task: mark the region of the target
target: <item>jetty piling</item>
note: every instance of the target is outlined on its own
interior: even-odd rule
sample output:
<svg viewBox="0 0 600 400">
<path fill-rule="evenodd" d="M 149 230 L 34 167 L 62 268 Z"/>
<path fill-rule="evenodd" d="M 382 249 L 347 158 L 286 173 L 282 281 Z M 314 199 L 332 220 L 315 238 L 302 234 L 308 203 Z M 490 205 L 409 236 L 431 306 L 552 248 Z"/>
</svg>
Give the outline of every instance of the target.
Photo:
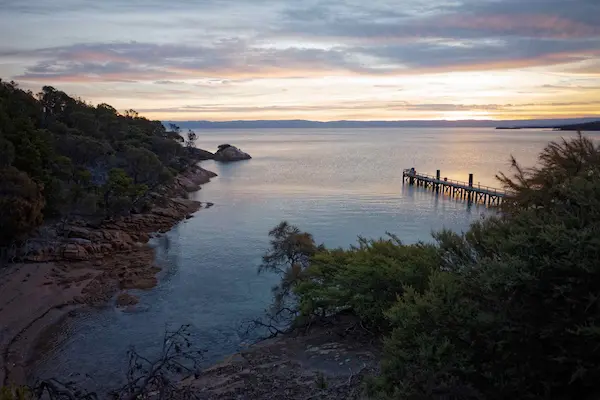
<svg viewBox="0 0 600 400">
<path fill-rule="evenodd" d="M 475 188 L 474 183 L 474 173 L 469 173 L 468 182 L 446 179 L 448 178 L 441 179 L 441 171 L 437 169 L 435 177 L 427 174 L 417 173 L 414 168 L 403 169 L 403 183 L 407 182 L 411 185 L 421 186 L 424 188 L 430 188 L 438 192 L 463 199 L 467 199 L 469 203 L 478 202 L 488 205 L 500 205 L 508 195 L 506 191 L 488 186 L 481 186 L 479 183 Z"/>
</svg>

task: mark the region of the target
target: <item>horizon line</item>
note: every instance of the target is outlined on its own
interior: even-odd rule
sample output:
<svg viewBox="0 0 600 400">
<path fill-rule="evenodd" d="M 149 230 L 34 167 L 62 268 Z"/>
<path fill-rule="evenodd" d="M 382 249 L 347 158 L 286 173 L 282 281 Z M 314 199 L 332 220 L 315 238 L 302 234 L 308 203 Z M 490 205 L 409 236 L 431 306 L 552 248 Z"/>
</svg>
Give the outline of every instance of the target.
<svg viewBox="0 0 600 400">
<path fill-rule="evenodd" d="M 251 122 L 294 122 L 327 123 L 349 122 L 352 123 L 395 123 L 402 122 L 406 123 L 415 122 L 431 122 L 440 123 L 444 122 L 453 123 L 465 122 L 482 123 L 487 122 L 491 123 L 514 122 L 556 121 L 585 120 L 589 119 L 596 120 L 600 120 L 600 115 L 589 115 L 591 116 L 573 117 L 529 118 L 527 119 L 409 119 L 389 120 L 375 119 L 369 120 L 349 119 L 329 120 L 295 119 L 242 119 L 220 120 L 194 119 L 164 119 L 163 122 L 185 122 L 222 123 L 230 123 L 234 122 L 238 123 Z"/>
</svg>

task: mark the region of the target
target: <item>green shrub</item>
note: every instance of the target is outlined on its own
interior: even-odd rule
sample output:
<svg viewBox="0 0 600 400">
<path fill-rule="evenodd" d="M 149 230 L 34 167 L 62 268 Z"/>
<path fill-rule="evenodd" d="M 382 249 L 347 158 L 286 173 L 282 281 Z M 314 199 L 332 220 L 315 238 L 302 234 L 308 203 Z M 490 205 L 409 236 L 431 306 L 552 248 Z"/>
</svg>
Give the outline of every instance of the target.
<svg viewBox="0 0 600 400">
<path fill-rule="evenodd" d="M 42 222 L 42 211 L 45 203 L 41 193 L 40 186 L 30 179 L 26 173 L 20 171 L 13 167 L 0 169 L 0 244 L 7 244 L 15 240 L 20 240 L 28 233 L 39 226 Z"/>
<path fill-rule="evenodd" d="M 301 313 L 305 316 L 317 314 L 326 315 L 345 309 L 351 309 L 369 326 L 379 330 L 386 330 L 387 324 L 384 314 L 402 294 L 405 287 L 412 287 L 421 292 L 427 285 L 429 276 L 439 264 L 438 252 L 434 246 L 421 244 L 403 246 L 398 239 L 392 236 L 388 239 L 370 240 L 360 239 L 357 247 L 330 250 L 322 249 L 315 254 L 294 292 L 298 295 Z"/>
<path fill-rule="evenodd" d="M 175 166 L 179 172 L 198 161 L 198 155 L 191 153 L 180 144 L 179 128 L 172 126 L 178 132 L 167 132 L 161 121 L 151 121 L 141 117 L 133 110 L 128 110 L 122 116 L 110 105 L 102 104 L 95 107 L 46 85 L 36 97 L 30 92 L 20 89 L 16 83 L 0 81 L 0 169 L 16 168 L 42 189 L 43 217 L 66 220 L 72 217 L 110 216 L 128 213 L 131 206 L 138 206 L 137 201 L 147 192 L 169 183 L 174 178 L 169 168 Z M 124 173 L 133 180 L 136 189 L 133 194 L 122 195 L 113 191 L 107 195 L 106 184 L 110 178 L 109 171 L 119 166 L 123 167 Z M 12 240 L 30 232 L 37 226 L 37 218 L 35 223 L 19 224 L 18 230 L 10 231 L 12 225 L 2 225 L 4 237 L 14 233 Z M 21 215 L 24 204 L 3 198 L 3 207 L 12 206 Z M 93 197 L 97 195 L 104 198 L 99 199 L 100 207 L 93 207 Z M 0 216 L 8 220 L 10 216 Z M 5 210 L 9 215 L 11 210 Z"/>
<path fill-rule="evenodd" d="M 33 398 L 29 389 L 25 387 L 9 387 L 3 386 L 5 387 L 0 387 L 0 400 L 29 400 Z"/>
<path fill-rule="evenodd" d="M 518 202 L 506 215 L 476 223 L 464 236 L 442 233 L 437 236 L 446 272 L 436 275 L 423 295 L 409 290 L 387 314 L 394 329 L 386 343 L 382 374 L 375 387 L 376 391 L 392 398 L 497 399 L 558 399 L 587 398 L 598 393 L 596 382 L 600 376 L 600 304 L 600 175 L 599 159 L 593 151 L 598 152 L 584 137 L 560 145 L 551 144 L 542 155 L 540 168 L 528 171 L 517 170 L 518 183 L 511 182 Z"/>
<path fill-rule="evenodd" d="M 539 167 L 527 170 L 514 163 L 516 174 L 511 178 L 499 176 L 513 195 L 500 215 L 477 222 L 463 235 L 445 231 L 435 233 L 436 245 L 404 245 L 394 237 L 372 241 L 361 239 L 357 248 L 328 250 L 322 247 L 311 253 L 291 280 L 285 275 L 299 308 L 299 316 L 307 318 L 330 315 L 342 310 L 353 312 L 376 333 L 385 334 L 381 373 L 369 386 L 371 395 L 378 398 L 417 399 L 593 399 L 600 393 L 596 383 L 600 378 L 600 227 L 600 149 L 582 135 L 573 140 L 551 144 L 541 153 Z"/>
</svg>

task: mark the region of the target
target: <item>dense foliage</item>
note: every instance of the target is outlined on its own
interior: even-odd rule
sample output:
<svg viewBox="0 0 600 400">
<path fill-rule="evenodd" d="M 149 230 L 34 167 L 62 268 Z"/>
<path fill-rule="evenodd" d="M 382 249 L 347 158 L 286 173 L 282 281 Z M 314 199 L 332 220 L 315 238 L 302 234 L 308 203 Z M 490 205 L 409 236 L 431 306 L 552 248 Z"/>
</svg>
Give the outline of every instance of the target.
<svg viewBox="0 0 600 400">
<path fill-rule="evenodd" d="M 434 234 L 436 245 L 404 245 L 394 237 L 372 241 L 360 240 L 359 246 L 348 249 L 316 249 L 304 265 L 284 265 L 284 278 L 295 277 L 287 285 L 298 307 L 295 311 L 300 319 L 317 318 L 344 310 L 353 312 L 367 328 L 384 337 L 384 352 L 381 375 L 370 383 L 373 397 L 404 399 L 594 399 L 600 392 L 596 383 L 600 376 L 600 184 L 600 148 L 583 136 L 575 139 L 551 144 L 540 155 L 538 167 L 526 170 L 514 163 L 516 175 L 499 177 L 514 194 L 514 201 L 500 215 L 477 222 L 463 235 L 445 231 Z M 288 227 L 295 236 L 303 233 Z"/>
<path fill-rule="evenodd" d="M 192 151 L 182 146 L 184 139 L 174 124 L 169 131 L 159 122 L 139 117 L 135 111 L 129 110 L 122 115 L 106 103 L 93 106 L 48 86 L 37 94 L 22 90 L 14 83 L 0 81 L 0 246 L 22 238 L 45 219 L 77 215 L 110 216 L 129 212 L 133 207 L 140 207 L 147 192 L 172 179 L 174 174 L 186 168 L 192 160 Z M 189 131 L 187 145 L 193 147 L 196 136 Z"/>
</svg>

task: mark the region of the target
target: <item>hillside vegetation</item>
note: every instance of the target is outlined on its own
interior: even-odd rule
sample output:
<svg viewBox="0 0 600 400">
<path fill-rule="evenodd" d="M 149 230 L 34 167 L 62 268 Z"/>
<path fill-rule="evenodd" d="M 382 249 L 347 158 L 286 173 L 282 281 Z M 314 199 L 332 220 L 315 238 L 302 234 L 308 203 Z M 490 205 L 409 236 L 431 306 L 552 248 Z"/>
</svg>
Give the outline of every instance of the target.
<svg viewBox="0 0 600 400">
<path fill-rule="evenodd" d="M 147 194 L 152 190 L 171 181 L 175 175 L 197 160 L 200 152 L 193 148 L 195 133 L 188 131 L 187 148 L 182 146 L 184 139 L 176 125 L 167 130 L 160 121 L 153 121 L 140 117 L 133 109 L 121 114 L 108 104 L 91 105 L 46 85 L 39 94 L 22 90 L 13 82 L 0 82 L 0 246 L 21 240 L 45 220 L 78 216 L 103 218 L 143 209 Z"/>
<path fill-rule="evenodd" d="M 329 249 L 316 245 L 311 235 L 283 222 L 271 232 L 272 245 L 260 270 L 281 273 L 282 281 L 275 289 L 274 317 L 292 314 L 297 325 L 312 323 L 342 311 L 356 314 L 362 328 L 383 340 L 384 349 L 380 375 L 370 381 L 368 389 L 373 398 L 410 399 L 593 399 L 600 394 L 597 384 L 600 374 L 600 188 L 600 148 L 587 138 L 580 136 L 572 140 L 549 144 L 540 155 L 538 167 L 527 171 L 514 162 L 515 176 L 500 175 L 499 179 L 513 192 L 515 202 L 500 215 L 474 223 L 464 235 L 444 230 L 434 234 L 435 244 L 404 244 L 394 236 L 377 240 L 360 239 L 359 244 L 348 249 Z"/>
<path fill-rule="evenodd" d="M 575 124 L 565 125 L 557 127 L 557 129 L 565 131 L 600 131 L 600 121 L 596 121 L 592 122 L 578 124 Z"/>
</svg>

